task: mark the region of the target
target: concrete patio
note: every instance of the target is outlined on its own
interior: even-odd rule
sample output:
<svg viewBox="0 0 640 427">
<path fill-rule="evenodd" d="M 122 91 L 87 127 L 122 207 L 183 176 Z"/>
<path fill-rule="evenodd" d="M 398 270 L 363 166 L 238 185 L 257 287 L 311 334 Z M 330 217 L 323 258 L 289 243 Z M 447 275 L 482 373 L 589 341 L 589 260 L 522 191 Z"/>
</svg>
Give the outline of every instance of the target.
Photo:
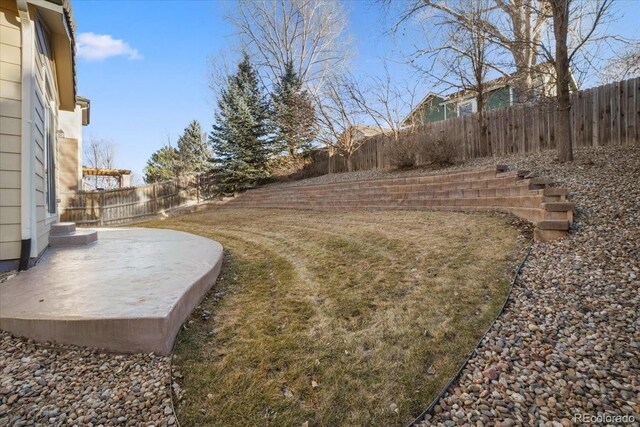
<svg viewBox="0 0 640 427">
<path fill-rule="evenodd" d="M 177 231 L 137 228 L 114 228 L 110 229 L 98 229 L 99 239 L 88 246 L 50 249 L 37 265 L 0 285 L 0 329 L 39 341 L 48 341 L 92 347 L 119 352 L 154 352 L 167 355 L 171 350 L 179 328 L 215 282 L 221 268 L 223 249 L 219 243 L 205 238 Z"/>
</svg>

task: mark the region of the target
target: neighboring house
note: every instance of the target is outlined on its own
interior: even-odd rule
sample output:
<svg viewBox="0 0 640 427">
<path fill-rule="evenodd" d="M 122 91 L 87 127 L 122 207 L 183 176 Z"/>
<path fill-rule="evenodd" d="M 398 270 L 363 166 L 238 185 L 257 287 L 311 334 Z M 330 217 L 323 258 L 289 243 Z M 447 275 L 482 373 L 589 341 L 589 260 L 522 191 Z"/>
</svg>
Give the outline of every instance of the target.
<svg viewBox="0 0 640 427">
<path fill-rule="evenodd" d="M 58 222 L 58 196 L 60 191 L 78 189 L 82 179 L 81 157 L 82 147 L 82 126 L 89 123 L 89 101 L 76 95 L 74 26 L 71 8 L 68 0 L 2 0 L 0 9 L 0 270 L 16 268 L 21 260 L 23 267 L 31 264 L 48 248 L 51 225 Z"/>
<path fill-rule="evenodd" d="M 357 143 L 362 140 L 376 135 L 383 134 L 391 134 L 393 130 L 386 128 L 381 128 L 377 126 L 359 125 L 354 125 L 347 128 L 339 137 L 343 141 L 349 135 L 351 143 L 346 145 Z M 329 147 L 329 155 L 333 155 L 339 152 L 335 147 Z"/>
<path fill-rule="evenodd" d="M 378 126 L 357 125 L 349 128 L 348 131 L 350 131 L 352 135 L 353 140 L 356 141 L 377 135 L 391 133 L 391 129 L 376 127 Z"/>
<path fill-rule="evenodd" d="M 402 122 L 402 127 L 413 126 L 474 114 L 479 111 L 475 92 L 471 90 L 462 90 L 448 95 L 438 95 L 430 92 L 409 114 Z M 485 94 L 484 110 L 490 110 L 512 106 L 517 100 L 517 92 L 513 85 L 514 76 L 512 75 L 484 82 Z M 533 84 L 535 97 L 542 97 L 555 96 L 555 88 L 554 69 L 552 64 L 547 62 L 537 66 Z M 577 90 L 577 85 L 572 80 L 572 89 Z"/>
</svg>

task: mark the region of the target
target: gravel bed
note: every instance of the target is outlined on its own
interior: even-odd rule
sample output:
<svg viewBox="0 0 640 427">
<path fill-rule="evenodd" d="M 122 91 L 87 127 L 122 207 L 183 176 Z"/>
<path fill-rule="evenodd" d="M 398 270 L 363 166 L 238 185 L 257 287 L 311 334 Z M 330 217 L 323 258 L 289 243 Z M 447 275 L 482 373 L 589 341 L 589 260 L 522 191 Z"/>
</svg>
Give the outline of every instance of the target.
<svg viewBox="0 0 640 427">
<path fill-rule="evenodd" d="M 176 424 L 172 408 L 168 385 L 170 376 L 170 358 L 157 356 L 153 354 L 135 355 L 106 354 L 71 346 L 61 346 L 39 345 L 30 340 L 15 338 L 4 332 L 0 332 L 0 426 L 45 425 L 72 425 L 85 426 L 118 425 L 165 426 Z"/>
<path fill-rule="evenodd" d="M 564 165 L 554 162 L 552 152 L 538 154 L 525 159 L 516 156 L 499 161 L 551 176 L 569 189 L 572 200 L 577 202 L 576 222 L 568 238 L 545 244 L 535 244 L 505 311 L 485 338 L 460 377 L 447 392 L 421 426 L 490 425 L 510 426 L 628 425 L 640 425 L 640 212 L 640 146 L 581 150 L 575 163 Z"/>
</svg>

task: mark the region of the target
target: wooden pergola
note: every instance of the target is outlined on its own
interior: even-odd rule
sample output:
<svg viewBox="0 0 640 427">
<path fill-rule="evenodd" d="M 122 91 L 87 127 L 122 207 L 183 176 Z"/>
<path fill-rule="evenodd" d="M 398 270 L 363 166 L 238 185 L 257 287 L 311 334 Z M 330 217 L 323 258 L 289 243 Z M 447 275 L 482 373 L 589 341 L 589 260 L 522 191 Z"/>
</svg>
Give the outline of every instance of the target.
<svg viewBox="0 0 640 427">
<path fill-rule="evenodd" d="M 122 188 L 124 183 L 124 176 L 131 176 L 131 170 L 119 169 L 93 168 L 87 167 L 83 167 L 83 178 L 87 176 L 102 176 L 113 177 L 117 179 L 118 183 L 118 188 Z"/>
</svg>

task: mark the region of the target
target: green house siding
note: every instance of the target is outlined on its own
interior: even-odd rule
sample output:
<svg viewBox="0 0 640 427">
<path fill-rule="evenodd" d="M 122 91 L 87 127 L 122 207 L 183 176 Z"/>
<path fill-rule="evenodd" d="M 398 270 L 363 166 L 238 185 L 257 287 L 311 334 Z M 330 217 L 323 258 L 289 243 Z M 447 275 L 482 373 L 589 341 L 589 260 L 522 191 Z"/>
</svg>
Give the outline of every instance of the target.
<svg viewBox="0 0 640 427">
<path fill-rule="evenodd" d="M 425 123 L 439 121 L 445 119 L 444 111 L 444 107 L 442 103 L 445 99 L 438 97 L 433 97 L 424 104 L 421 109 L 421 114 L 420 116 L 424 124 Z"/>
<path fill-rule="evenodd" d="M 415 114 L 419 118 L 421 123 L 426 123 L 440 121 L 458 116 L 457 102 L 444 103 L 446 99 L 436 96 L 434 96 L 423 104 Z M 511 105 L 511 101 L 510 86 L 503 86 L 487 93 L 485 105 L 485 110 L 490 110 L 507 107 Z M 460 102 L 468 101 L 471 98 L 466 98 Z M 446 108 L 446 117 L 445 115 Z"/>
<path fill-rule="evenodd" d="M 507 107 L 511 105 L 510 86 L 504 86 L 488 93 L 485 106 L 485 110 L 490 110 Z"/>
</svg>

